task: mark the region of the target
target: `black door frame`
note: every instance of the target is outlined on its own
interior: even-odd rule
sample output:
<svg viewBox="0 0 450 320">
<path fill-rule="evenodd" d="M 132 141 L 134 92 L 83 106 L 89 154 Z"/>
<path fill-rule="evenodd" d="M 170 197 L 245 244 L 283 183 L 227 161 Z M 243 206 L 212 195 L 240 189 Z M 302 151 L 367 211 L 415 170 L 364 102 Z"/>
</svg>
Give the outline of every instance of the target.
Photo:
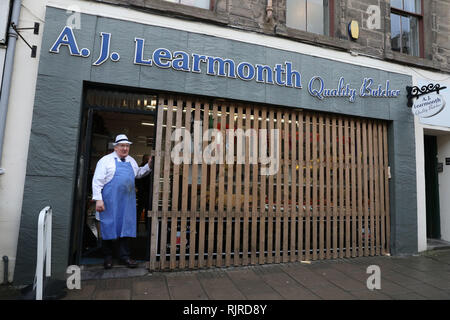
<svg viewBox="0 0 450 320">
<path fill-rule="evenodd" d="M 92 138 L 92 131 L 94 112 L 110 112 L 130 114 L 134 114 L 151 115 L 155 117 L 155 124 L 154 129 L 156 134 L 157 115 L 157 111 L 128 109 L 124 108 L 105 107 L 97 106 L 87 106 L 84 102 L 83 105 L 81 119 L 81 127 L 77 157 L 77 166 L 74 190 L 74 202 L 72 206 L 72 220 L 71 235 L 69 253 L 69 265 L 79 265 L 81 260 L 82 255 L 83 233 L 85 228 L 86 210 L 84 203 L 87 195 L 88 173 L 88 169 L 90 165 L 90 158 Z M 82 156 L 84 160 L 82 168 L 80 168 L 80 160 Z M 81 181 L 81 186 L 77 187 L 78 181 Z M 81 199 L 83 203 L 76 203 Z M 152 201 L 151 196 L 149 201 Z M 157 101 L 159 101 L 157 96 Z"/>
</svg>

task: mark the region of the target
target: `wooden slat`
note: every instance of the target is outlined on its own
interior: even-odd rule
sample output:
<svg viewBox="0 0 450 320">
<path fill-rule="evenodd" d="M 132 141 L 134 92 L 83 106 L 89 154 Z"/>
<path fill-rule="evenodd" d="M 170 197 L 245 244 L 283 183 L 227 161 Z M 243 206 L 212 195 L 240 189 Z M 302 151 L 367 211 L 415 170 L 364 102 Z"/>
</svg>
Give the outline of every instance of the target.
<svg viewBox="0 0 450 320">
<path fill-rule="evenodd" d="M 157 246 L 159 233 L 158 225 L 158 219 L 156 218 L 156 214 L 158 211 L 159 202 L 160 178 L 161 158 L 162 154 L 161 150 L 162 136 L 163 112 L 164 112 L 163 107 L 164 102 L 162 98 L 159 98 L 159 103 L 157 109 L 157 126 L 156 131 L 155 150 L 155 154 L 153 170 L 153 187 L 152 220 L 152 230 L 150 248 L 150 267 L 153 271 L 156 267 Z"/>
<path fill-rule="evenodd" d="M 210 166 L 210 180 L 209 185 L 210 189 L 209 193 L 209 207 L 207 208 L 209 213 L 208 241 L 208 255 L 207 266 L 209 267 L 213 266 L 214 262 L 213 255 L 215 239 L 216 234 L 215 231 L 215 221 L 217 214 L 215 207 L 216 197 L 216 162 L 213 162 Z M 214 102 L 212 116 L 213 114 L 213 129 L 217 130 L 218 116 L 218 104 Z M 217 146 L 217 141 L 211 138 L 210 143 L 214 143 L 215 147 L 214 153 L 214 157 L 217 157 L 218 153 Z"/>
<path fill-rule="evenodd" d="M 373 132 L 372 128 L 373 124 L 371 120 L 368 123 L 368 143 L 369 165 L 369 199 L 370 203 L 369 207 L 370 217 L 370 254 L 372 257 L 375 253 L 374 236 L 374 231 L 375 227 L 374 222 L 374 213 L 375 209 L 374 202 L 374 178 L 373 155 Z"/>
<path fill-rule="evenodd" d="M 274 182 L 273 184 L 274 179 L 273 175 L 268 175 L 268 187 L 269 185 L 268 194 L 268 201 L 267 232 L 268 237 L 267 240 L 267 263 L 273 263 L 273 215 L 274 209 L 273 211 L 274 203 Z M 269 116 L 269 131 L 268 133 L 269 145 L 268 147 L 270 153 L 274 142 L 271 137 L 271 133 L 274 128 L 274 111 L 270 109 Z"/>
<path fill-rule="evenodd" d="M 364 240 L 364 256 L 369 256 L 369 232 L 368 234 L 369 228 L 369 193 L 368 189 L 369 185 L 368 170 L 368 156 L 367 133 L 367 121 L 364 121 L 362 125 L 362 134 L 363 148 L 362 146 L 363 154 L 363 163 L 362 167 L 363 171 L 363 188 L 364 210 L 363 238 Z"/>
<path fill-rule="evenodd" d="M 298 185 L 297 174 L 298 170 L 297 169 L 298 162 L 297 155 L 297 123 L 298 121 L 297 112 L 292 112 L 291 115 L 291 201 L 290 218 L 291 216 L 290 233 L 291 238 L 290 241 L 290 261 L 292 262 L 296 261 L 297 254 L 296 251 L 296 224 L 297 215 L 297 197 L 296 197 L 298 190 L 297 183 Z"/>
<path fill-rule="evenodd" d="M 151 216 L 151 230 L 150 239 L 151 237 L 150 244 L 151 245 L 150 252 L 149 270 L 154 270 L 156 269 L 157 249 L 158 238 L 159 234 L 158 211 L 154 210 L 150 212 Z"/>
<path fill-rule="evenodd" d="M 383 124 L 383 138 L 384 148 L 383 152 L 384 166 L 384 180 L 385 186 L 384 190 L 385 194 L 385 227 L 386 233 L 385 231 L 386 245 L 386 253 L 390 253 L 390 210 L 389 187 L 389 170 L 388 149 L 388 145 L 387 124 Z"/>
<path fill-rule="evenodd" d="M 219 179 L 218 193 L 218 207 L 217 211 L 218 215 L 217 232 L 217 249 L 216 266 L 223 266 L 223 244 L 224 234 L 223 230 L 224 214 L 224 205 L 225 183 L 225 154 L 226 130 L 226 105 L 222 103 L 221 108 L 220 125 L 220 129 L 222 141 L 221 145 L 223 149 L 220 151 L 222 160 L 219 166 L 219 174 L 218 181 Z"/>
<path fill-rule="evenodd" d="M 356 180 L 356 152 L 355 148 L 356 144 L 355 125 L 355 120 L 351 120 L 350 125 L 350 153 L 351 159 L 350 163 L 351 173 L 351 216 L 352 230 L 351 234 L 352 248 L 351 253 L 352 257 L 356 257 L 357 253 L 357 206 L 356 193 L 357 189 Z"/>
<path fill-rule="evenodd" d="M 266 245 L 265 227 L 267 211 L 266 208 L 266 185 L 267 175 L 260 175 L 260 171 L 256 173 L 261 176 L 260 177 L 261 182 L 259 190 L 260 194 L 260 210 L 259 208 L 260 216 L 260 227 L 259 250 L 259 261 L 258 259 L 259 264 L 263 264 L 266 260 L 265 255 L 265 243 Z M 267 110 L 263 108 L 261 110 L 261 129 L 263 133 L 267 128 L 267 123 L 266 119 L 267 115 Z M 266 142 L 266 146 L 268 149 L 268 145 Z M 259 141 L 259 142 L 261 146 L 261 141 Z M 262 165 L 259 169 L 261 170 Z"/>
<path fill-rule="evenodd" d="M 240 229 L 241 217 L 242 187 L 242 164 L 236 162 L 236 175 L 235 179 L 236 181 L 235 204 L 235 213 L 236 211 L 235 220 L 234 255 L 234 264 L 239 266 L 240 262 L 240 235 L 241 231 Z M 243 109 L 242 105 L 238 105 L 237 112 L 237 129 L 242 129 Z M 242 149 L 242 145 L 243 141 L 241 139 L 237 139 L 237 144 L 236 149 L 239 155 Z"/>
<path fill-rule="evenodd" d="M 205 219 L 206 213 L 207 183 L 207 174 L 208 166 L 202 158 L 201 170 L 200 205 L 199 233 L 198 246 L 198 262 L 199 268 L 205 267 L 205 247 L 206 217 Z M 204 132 L 208 130 L 209 124 L 209 103 L 203 103 L 203 120 L 202 137 Z M 207 141 L 203 141 L 202 151 L 207 147 L 208 143 Z"/>
<path fill-rule="evenodd" d="M 299 134 L 298 143 L 298 157 L 299 161 L 298 166 L 298 212 L 297 225 L 298 235 L 297 240 L 298 256 L 298 261 L 302 261 L 304 259 L 303 250 L 304 243 L 303 238 L 304 234 L 303 231 L 304 223 L 303 221 L 305 213 L 304 208 L 304 180 L 305 182 L 304 171 L 305 164 L 304 157 L 304 141 L 305 139 L 303 130 L 304 130 L 304 113 L 300 111 L 298 121 L 299 125 L 298 130 Z"/>
<path fill-rule="evenodd" d="M 230 266 L 231 262 L 232 238 L 232 230 L 233 226 L 232 221 L 233 201 L 233 187 L 234 165 L 234 159 L 230 162 L 227 161 L 228 176 L 227 177 L 227 195 L 226 234 L 226 248 L 225 265 Z M 229 124 L 229 130 L 234 130 L 234 117 L 235 107 L 230 104 L 228 120 Z M 227 137 L 227 143 L 229 148 L 228 152 L 232 153 L 234 156 L 234 138 L 228 139 Z"/>
<path fill-rule="evenodd" d="M 161 227 L 160 232 L 161 236 L 160 241 L 160 269 L 163 270 L 166 268 L 166 264 L 167 244 L 167 219 L 168 213 L 164 211 L 163 210 L 161 217 Z"/>
<path fill-rule="evenodd" d="M 312 259 L 315 260 L 317 259 L 317 252 L 318 248 L 317 243 L 318 234 L 317 230 L 318 224 L 318 178 L 318 161 L 317 130 L 317 116 L 313 114 L 312 119 L 312 159 L 311 157 L 312 165 Z"/>
<path fill-rule="evenodd" d="M 182 194 L 181 211 L 188 211 L 188 204 L 189 180 L 189 169 L 192 162 L 191 150 L 187 148 L 192 147 L 191 142 L 187 137 L 183 137 L 184 145 L 184 150 L 183 148 L 184 155 L 189 154 L 189 156 L 185 157 L 184 156 L 185 160 L 189 159 L 191 161 L 187 162 L 186 161 L 183 163 L 182 184 Z M 191 132 L 191 120 L 192 102 L 189 98 L 186 102 L 185 113 L 185 120 L 184 125 L 186 132 Z"/>
<path fill-rule="evenodd" d="M 343 122 L 342 118 L 339 118 L 338 123 L 338 134 L 339 140 L 338 138 L 339 156 L 338 154 L 339 162 L 339 258 L 344 258 L 344 249 L 345 245 L 344 240 L 344 224 L 345 210 L 344 201 L 345 203 L 344 194 L 344 180 L 345 182 L 344 173 L 345 157 L 344 153 L 344 149 Z"/>
<path fill-rule="evenodd" d="M 172 270 L 176 268 L 176 252 L 177 246 L 176 242 L 177 238 L 177 226 L 178 222 L 179 212 L 174 212 L 173 210 L 170 214 L 171 218 L 171 227 L 170 248 L 170 269 Z"/>
<path fill-rule="evenodd" d="M 339 168 L 338 161 L 339 157 L 337 140 L 338 138 L 337 132 L 338 128 L 337 123 L 337 119 L 332 117 L 332 137 L 333 171 L 333 230 L 333 257 L 335 260 L 338 256 L 338 212 L 339 214 L 338 207 L 338 166 Z"/>
<path fill-rule="evenodd" d="M 201 163 L 200 159 L 196 159 L 198 152 L 199 145 L 195 144 L 192 146 L 194 153 L 194 157 L 192 167 L 191 197 L 190 216 L 190 237 L 189 260 L 189 267 L 194 268 L 197 260 L 195 254 L 196 254 L 197 236 L 197 221 L 196 214 L 198 211 L 197 199 L 198 173 L 198 164 Z M 201 103 L 198 99 L 196 102 L 195 100 L 194 125 L 195 129 L 195 123 L 199 123 L 200 119 L 201 107 Z M 194 141 L 200 141 L 202 133 L 198 136 L 195 135 L 195 130 L 190 130 L 194 132 Z"/>
<path fill-rule="evenodd" d="M 363 226 L 362 221 L 364 216 L 363 201 L 363 181 L 362 177 L 363 171 L 362 156 L 363 158 L 361 139 L 361 122 L 357 120 L 356 125 L 357 162 L 357 180 L 358 192 L 357 190 L 358 197 L 357 206 L 358 228 L 357 244 L 358 250 L 358 256 L 360 257 L 364 255 L 363 248 L 363 243 L 362 230 Z"/>
<path fill-rule="evenodd" d="M 345 165 L 345 255 L 348 259 L 351 255 L 351 225 L 350 221 L 351 217 L 350 194 L 351 189 L 350 182 L 350 150 L 349 143 L 350 145 L 349 136 L 349 120 L 346 118 L 344 126 L 344 131 Z"/>
<path fill-rule="evenodd" d="M 325 157 L 326 159 L 326 204 L 325 208 L 326 226 L 326 245 L 325 243 L 326 251 L 326 258 L 331 260 L 332 254 L 331 230 L 332 208 L 331 198 L 332 190 L 332 185 L 331 176 L 332 164 L 331 147 L 332 143 L 331 136 L 330 119 L 327 117 L 325 117 L 325 133 L 326 145 L 325 143 L 326 153 Z"/>
<path fill-rule="evenodd" d="M 284 152 L 282 153 L 284 166 L 283 169 L 283 182 L 282 184 L 284 197 L 283 202 L 283 213 L 282 217 L 283 225 L 283 241 L 282 248 L 283 254 L 282 259 L 283 263 L 288 262 L 289 257 L 288 242 L 289 231 L 288 227 L 289 213 L 290 215 L 289 200 L 290 191 L 289 184 L 289 119 L 289 114 L 287 111 L 282 114 L 284 120 L 283 127 L 283 133 Z"/>
<path fill-rule="evenodd" d="M 186 254 L 187 234 L 187 215 L 186 211 L 181 211 L 180 214 L 180 251 L 179 266 L 180 270 L 185 268 L 186 260 Z"/>
<path fill-rule="evenodd" d="M 276 188 L 276 204 L 275 229 L 275 263 L 280 263 L 281 245 L 281 230 L 280 228 L 283 202 L 282 195 L 282 175 L 283 165 L 281 156 L 280 154 L 279 161 L 279 169 L 277 173 Z M 277 110 L 277 116 L 276 127 L 279 131 L 278 146 L 281 154 L 282 147 L 281 146 L 283 134 L 283 128 L 281 120 L 282 118 L 282 112 L 279 110 Z"/>
<path fill-rule="evenodd" d="M 243 231 L 242 248 L 243 256 L 242 260 L 244 265 L 248 265 L 248 256 L 249 250 L 248 246 L 249 236 L 248 224 L 249 216 L 249 211 L 250 189 L 250 166 L 249 155 L 250 147 L 249 149 L 250 139 L 245 137 L 244 143 L 245 149 L 244 180 L 244 198 L 243 213 L 244 211 L 243 220 Z M 243 126 L 243 130 L 251 129 L 250 119 L 251 115 L 250 112 L 250 108 L 246 108 L 245 119 L 245 126 Z"/>
<path fill-rule="evenodd" d="M 164 159 L 164 163 L 163 196 L 163 205 L 162 210 L 166 212 L 169 210 L 170 183 L 171 159 L 170 155 L 171 149 L 171 135 L 172 131 L 173 109 L 173 98 L 169 96 L 168 101 L 166 115 L 165 140 Z"/>
<path fill-rule="evenodd" d="M 325 234 L 324 233 L 325 208 L 324 204 L 325 200 L 324 192 L 325 188 L 324 183 L 324 169 L 325 171 L 324 164 L 324 120 L 322 115 L 320 115 L 318 124 L 319 134 L 319 208 L 318 206 L 319 214 L 319 259 L 324 259 Z"/>
<path fill-rule="evenodd" d="M 311 120 L 309 114 L 306 114 L 305 119 L 305 124 L 306 128 L 305 133 L 305 151 L 306 149 L 305 157 L 306 177 L 305 182 L 306 186 L 305 203 L 305 244 L 304 242 L 305 250 L 305 260 L 310 260 L 310 242 L 311 238 L 310 231 L 311 225 L 310 221 L 311 215 L 311 161 L 310 163 L 311 155 L 311 130 L 310 126 L 311 124 Z"/>
<path fill-rule="evenodd" d="M 201 160 L 201 155 L 198 156 L 199 152 L 199 147 L 198 142 L 201 141 L 202 132 L 197 133 L 195 129 L 195 125 L 200 123 L 201 104 L 198 100 L 195 102 L 194 125 L 194 130 L 190 129 L 194 132 L 194 143 L 193 148 L 194 156 L 192 168 L 192 172 L 191 195 L 191 211 L 195 212 L 199 209 L 198 206 L 198 187 L 197 189 L 198 183 L 198 165 L 203 162 Z M 196 158 L 199 157 L 199 159 Z"/>
<path fill-rule="evenodd" d="M 180 165 L 175 163 L 173 165 L 173 173 L 172 196 L 172 203 L 171 210 L 174 211 L 178 211 L 179 209 L 179 189 L 180 169 Z M 175 123 L 175 129 L 177 130 L 181 130 L 182 125 L 183 107 L 183 101 L 181 98 L 177 98 L 176 116 Z"/>
<path fill-rule="evenodd" d="M 379 164 L 378 159 L 379 161 L 378 150 L 379 146 L 378 141 L 378 124 L 375 122 L 373 125 L 374 161 L 374 200 L 375 198 L 374 205 L 374 222 L 375 228 L 373 233 L 375 246 L 375 254 L 378 255 L 380 254 L 380 246 L 379 248 L 380 240 L 380 232 L 379 228 L 380 224 L 379 217 L 380 219 L 379 211 L 380 213 L 380 206 L 379 183 Z"/>
<path fill-rule="evenodd" d="M 258 162 L 254 160 L 258 160 L 257 153 L 258 148 L 257 144 L 258 138 L 257 136 L 255 141 L 253 141 L 254 147 L 250 147 L 253 151 L 254 162 L 252 166 L 252 176 L 253 180 L 252 191 L 252 212 L 251 235 L 251 264 L 257 264 L 257 230 L 258 212 L 263 212 L 258 210 L 258 179 L 259 175 L 258 168 Z M 253 115 L 253 128 L 258 135 L 259 129 L 259 108 L 254 108 Z"/>
</svg>

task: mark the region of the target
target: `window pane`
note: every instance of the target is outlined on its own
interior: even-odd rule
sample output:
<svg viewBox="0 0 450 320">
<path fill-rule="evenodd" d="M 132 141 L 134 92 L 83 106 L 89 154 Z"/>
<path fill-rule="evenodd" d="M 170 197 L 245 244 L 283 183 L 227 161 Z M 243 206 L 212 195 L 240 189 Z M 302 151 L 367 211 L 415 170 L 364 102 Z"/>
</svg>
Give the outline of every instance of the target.
<svg viewBox="0 0 450 320">
<path fill-rule="evenodd" d="M 417 56 L 419 55 L 418 23 L 417 18 L 413 17 L 401 17 L 402 39 L 402 52 L 410 55 Z"/>
<path fill-rule="evenodd" d="M 421 5 L 420 0 L 404 0 L 404 10 L 407 11 L 417 13 L 421 13 Z"/>
<path fill-rule="evenodd" d="M 324 34 L 324 19 L 323 0 L 307 0 L 307 31 L 310 32 L 320 34 Z"/>
<path fill-rule="evenodd" d="M 288 27 L 306 31 L 306 0 L 287 0 L 286 7 L 286 24 Z"/>
<path fill-rule="evenodd" d="M 181 0 L 181 4 L 193 6 L 210 10 L 210 0 Z"/>
<path fill-rule="evenodd" d="M 400 16 L 395 14 L 391 14 L 391 47 L 393 51 L 397 51 L 400 52 L 401 50 L 401 29 Z"/>
<path fill-rule="evenodd" d="M 399 9 L 403 9 L 403 7 L 402 0 L 391 0 L 390 5 L 392 7 Z"/>
</svg>

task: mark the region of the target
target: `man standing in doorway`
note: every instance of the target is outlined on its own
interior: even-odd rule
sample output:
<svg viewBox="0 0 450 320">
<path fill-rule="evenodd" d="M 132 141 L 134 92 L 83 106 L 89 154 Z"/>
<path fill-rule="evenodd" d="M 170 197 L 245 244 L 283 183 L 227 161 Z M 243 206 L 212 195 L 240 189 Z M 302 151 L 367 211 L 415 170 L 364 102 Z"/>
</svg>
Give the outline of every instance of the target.
<svg viewBox="0 0 450 320">
<path fill-rule="evenodd" d="M 104 266 L 106 270 L 112 268 L 113 246 L 113 240 L 118 239 L 119 245 L 119 260 L 129 268 L 134 268 L 138 265 L 130 256 L 129 238 L 136 238 L 136 207 L 135 178 L 140 178 L 144 177 L 150 173 L 151 156 L 145 166 L 139 167 L 134 159 L 129 155 L 130 145 L 132 144 L 124 134 L 119 134 L 116 138 L 114 144 L 114 152 L 102 157 L 97 164 L 92 182 L 93 198 L 96 202 L 96 209 L 100 214 L 100 222 L 102 238 L 102 245 L 104 257 Z"/>
</svg>

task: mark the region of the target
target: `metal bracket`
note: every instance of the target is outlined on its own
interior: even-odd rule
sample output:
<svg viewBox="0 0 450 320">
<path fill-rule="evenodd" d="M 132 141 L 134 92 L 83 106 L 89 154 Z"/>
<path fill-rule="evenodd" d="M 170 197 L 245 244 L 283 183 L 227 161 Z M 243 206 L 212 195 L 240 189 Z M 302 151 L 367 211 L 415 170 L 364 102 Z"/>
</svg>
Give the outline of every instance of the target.
<svg viewBox="0 0 450 320">
<path fill-rule="evenodd" d="M 439 94 L 439 91 L 448 88 L 446 87 L 441 87 L 440 84 L 434 84 L 430 83 L 430 84 L 420 87 L 420 88 L 416 86 L 406 86 L 408 102 L 407 105 L 410 109 L 412 107 L 413 103 L 413 99 L 429 93 L 436 92 Z"/>
<path fill-rule="evenodd" d="M 24 30 L 33 30 L 33 32 L 36 36 L 37 35 L 39 34 L 40 24 L 36 22 L 34 23 L 34 27 L 26 28 L 17 28 L 17 27 L 12 21 L 10 25 L 10 26 L 17 34 L 27 45 L 31 50 L 31 57 L 34 58 L 36 57 L 37 51 L 37 47 L 38 46 L 34 45 L 33 46 L 28 43 L 20 33 L 19 31 Z"/>
</svg>

